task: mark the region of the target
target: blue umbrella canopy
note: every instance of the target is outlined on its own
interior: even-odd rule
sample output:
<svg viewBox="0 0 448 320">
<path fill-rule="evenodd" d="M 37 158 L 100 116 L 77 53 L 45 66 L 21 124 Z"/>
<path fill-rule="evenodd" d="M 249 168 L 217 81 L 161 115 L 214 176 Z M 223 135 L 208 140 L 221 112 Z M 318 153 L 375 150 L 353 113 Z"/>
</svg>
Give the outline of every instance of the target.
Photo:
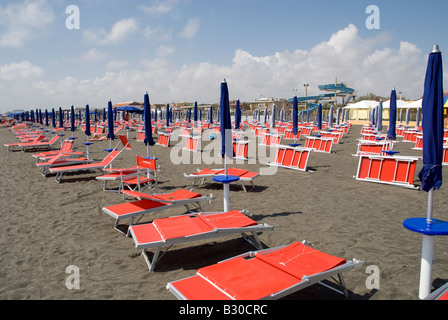
<svg viewBox="0 0 448 320">
<path fill-rule="evenodd" d="M 55 129 L 56 127 L 56 114 L 54 108 L 52 108 L 52 125 Z"/>
<path fill-rule="evenodd" d="M 240 102 L 238 99 L 236 103 L 235 114 L 235 129 L 239 129 L 240 127 L 241 119 L 241 115 Z"/>
<path fill-rule="evenodd" d="M 75 118 L 74 107 L 72 104 L 70 114 L 71 125 L 71 129 L 70 129 L 72 132 L 72 134 L 75 130 Z"/>
<path fill-rule="evenodd" d="M 440 52 L 434 52 L 429 55 L 428 63 L 424 85 L 424 92 L 422 102 L 422 109 L 423 115 L 422 119 L 423 139 L 423 167 L 418 175 L 422 184 L 422 189 L 427 192 L 433 188 L 439 189 L 442 184 L 443 137 L 444 131 L 443 106 L 443 82 L 442 59 Z"/>
<path fill-rule="evenodd" d="M 294 96 L 293 100 L 292 119 L 292 131 L 295 137 L 297 135 L 298 131 L 298 101 L 297 96 Z"/>
<path fill-rule="evenodd" d="M 220 120 L 221 143 L 221 153 L 222 157 L 226 157 L 226 156 L 231 158 L 234 154 L 229 151 L 233 150 L 232 139 L 231 120 L 230 109 L 229 96 L 227 82 L 224 80 L 221 84 L 220 109 L 220 116 L 221 122 Z"/>
<path fill-rule="evenodd" d="M 166 107 L 166 125 L 168 128 L 170 121 L 170 111 L 169 104 L 167 104 Z"/>
<path fill-rule="evenodd" d="M 47 108 L 45 111 L 45 124 L 48 128 L 49 124 L 49 120 L 48 122 L 49 114 Z"/>
<path fill-rule="evenodd" d="M 194 103 L 193 114 L 193 118 L 195 128 L 197 126 L 198 116 L 198 108 L 197 101 L 195 101 Z"/>
<path fill-rule="evenodd" d="M 394 140 L 396 139 L 396 127 L 397 113 L 396 92 L 394 88 L 391 92 L 390 100 L 389 113 L 389 128 L 387 132 L 387 139 Z"/>
<path fill-rule="evenodd" d="M 59 127 L 62 128 L 63 126 L 63 112 L 61 106 L 59 109 Z"/>
<path fill-rule="evenodd" d="M 108 131 L 107 138 L 111 140 L 115 140 L 114 127 L 113 112 L 112 107 L 112 103 L 110 99 L 108 102 L 108 103 L 107 122 L 108 120 Z"/>
<path fill-rule="evenodd" d="M 322 130 L 322 104 L 319 104 L 318 108 L 317 117 L 317 121 L 318 129 L 321 130 Z"/>
<path fill-rule="evenodd" d="M 85 113 L 85 126 L 86 126 L 85 130 L 85 134 L 88 136 L 92 135 L 91 134 L 90 127 L 90 115 L 89 106 L 87 103 Z"/>
<path fill-rule="evenodd" d="M 144 96 L 144 121 L 145 137 L 144 142 L 146 146 L 151 146 L 155 145 L 155 143 L 152 136 L 151 113 L 151 109 L 149 100 L 149 96 L 147 92 L 146 92 Z"/>
<path fill-rule="evenodd" d="M 213 122 L 213 108 L 214 107 L 210 106 L 209 117 L 209 123 L 212 124 Z"/>
<path fill-rule="evenodd" d="M 382 115 L 383 109 L 382 100 L 380 100 L 379 103 L 378 107 L 377 120 L 377 130 L 381 135 L 382 129 Z"/>
</svg>

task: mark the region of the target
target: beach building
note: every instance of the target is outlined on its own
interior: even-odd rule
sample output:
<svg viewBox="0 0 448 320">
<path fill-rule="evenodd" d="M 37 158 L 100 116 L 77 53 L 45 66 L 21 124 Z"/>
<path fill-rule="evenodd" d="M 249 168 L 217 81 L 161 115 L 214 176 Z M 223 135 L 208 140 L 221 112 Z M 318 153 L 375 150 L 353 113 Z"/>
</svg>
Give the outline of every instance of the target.
<svg viewBox="0 0 448 320">
<path fill-rule="evenodd" d="M 259 109 L 263 111 L 266 107 L 268 110 L 272 110 L 272 106 L 275 105 L 278 110 L 282 109 L 286 109 L 287 113 L 290 108 L 292 109 L 292 103 L 290 107 L 290 104 L 287 99 L 268 97 L 270 98 L 263 97 L 259 99 L 255 99 L 254 101 L 248 103 L 250 112 L 251 111 Z"/>
</svg>

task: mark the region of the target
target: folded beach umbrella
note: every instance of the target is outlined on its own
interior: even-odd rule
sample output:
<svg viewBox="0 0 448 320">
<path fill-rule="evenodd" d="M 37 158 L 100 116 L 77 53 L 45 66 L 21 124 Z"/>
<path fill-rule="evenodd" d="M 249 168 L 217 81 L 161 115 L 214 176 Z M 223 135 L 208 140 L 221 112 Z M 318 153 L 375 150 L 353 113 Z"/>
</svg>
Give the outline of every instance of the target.
<svg viewBox="0 0 448 320">
<path fill-rule="evenodd" d="M 54 108 L 52 108 L 52 124 L 53 128 L 56 128 L 56 116 Z"/>
<path fill-rule="evenodd" d="M 220 115 L 221 121 L 220 125 L 221 137 L 221 154 L 224 159 L 224 163 L 225 175 L 217 176 L 213 178 L 214 181 L 223 183 L 224 187 L 224 211 L 230 211 L 229 200 L 229 183 L 235 181 L 239 180 L 239 177 L 230 175 L 227 174 L 227 158 L 233 158 L 234 154 L 233 153 L 232 130 L 231 123 L 230 107 L 228 88 L 225 78 L 221 85 L 220 108 Z"/>
<path fill-rule="evenodd" d="M 406 111 L 405 121 L 406 125 L 409 125 L 410 117 L 410 110 L 408 107 Z"/>
<path fill-rule="evenodd" d="M 237 131 L 240 127 L 241 119 L 241 115 L 240 102 L 238 99 L 236 103 L 235 114 L 235 128 Z"/>
<path fill-rule="evenodd" d="M 61 106 L 59 109 L 59 127 L 62 128 L 63 126 L 63 112 Z"/>
<path fill-rule="evenodd" d="M 198 120 L 199 117 L 198 116 L 198 110 L 197 101 L 194 102 L 193 115 L 193 120 L 194 128 L 198 127 L 197 126 Z"/>
<path fill-rule="evenodd" d="M 48 117 L 49 119 L 49 114 L 47 109 L 45 109 L 45 124 L 48 128 L 49 124 L 49 120 Z"/>
<path fill-rule="evenodd" d="M 147 92 L 146 92 L 144 96 L 144 125 L 145 135 L 144 142 L 147 148 L 147 157 L 149 160 L 149 146 L 153 146 L 156 144 L 155 143 L 152 136 L 151 113 L 151 109 L 149 100 L 149 96 Z"/>
<path fill-rule="evenodd" d="M 297 96 L 294 96 L 293 100 L 292 119 L 292 130 L 294 137 L 294 144 L 296 144 L 296 138 L 298 131 L 298 101 Z"/>
<path fill-rule="evenodd" d="M 72 104 L 70 114 L 70 119 L 71 123 L 70 121 L 71 126 L 70 129 L 72 133 L 72 137 L 73 137 L 75 129 L 75 118 L 74 107 Z"/>
<path fill-rule="evenodd" d="M 166 116 L 165 114 L 166 127 L 169 127 L 170 123 L 170 111 L 169 104 L 167 104 L 166 107 Z M 149 103 L 149 96 L 148 98 L 148 105 Z"/>
<path fill-rule="evenodd" d="M 329 115 L 329 125 L 331 129 L 333 126 L 333 116 L 334 118 L 333 110 L 333 106 L 330 106 Z"/>
<path fill-rule="evenodd" d="M 103 112 L 102 119 L 104 123 L 106 120 L 106 111 L 104 107 L 103 109 Z"/>
<path fill-rule="evenodd" d="M 390 100 L 389 113 L 389 128 L 387 132 L 387 139 L 394 140 L 396 139 L 396 125 L 397 113 L 396 92 L 394 88 L 391 92 Z"/>
<path fill-rule="evenodd" d="M 214 107 L 210 106 L 209 115 L 209 123 L 212 124 L 213 122 L 213 108 Z"/>
<path fill-rule="evenodd" d="M 91 134 L 90 127 L 90 115 L 89 106 L 87 103 L 85 111 L 85 133 L 88 138 Z"/>
<path fill-rule="evenodd" d="M 112 103 L 110 99 L 108 102 L 107 120 L 108 124 L 108 131 L 107 138 L 109 139 L 110 145 L 110 149 L 108 150 L 112 150 L 112 140 L 115 140 L 114 127 L 113 114 L 112 107 Z"/>
<path fill-rule="evenodd" d="M 424 85 L 424 92 L 422 101 L 423 119 L 422 123 L 423 131 L 423 167 L 418 175 L 422 185 L 422 189 L 428 193 L 427 218 L 411 218 L 404 221 L 404 226 L 409 229 L 423 234 L 422 252 L 420 276 L 419 298 L 424 299 L 431 293 L 434 240 L 434 235 L 448 235 L 448 222 L 433 219 L 433 191 L 442 187 L 442 169 L 444 128 L 443 109 L 443 81 L 442 58 L 437 45 L 429 56 Z"/>
<path fill-rule="evenodd" d="M 383 104 L 381 99 L 379 102 L 377 116 L 377 130 L 378 134 L 381 134 L 382 130 L 382 122 Z"/>
<path fill-rule="evenodd" d="M 319 104 L 318 108 L 317 117 L 317 121 L 318 129 L 321 130 L 322 130 L 322 104 Z"/>
<path fill-rule="evenodd" d="M 272 107 L 272 111 L 271 122 L 273 130 L 275 128 L 276 114 L 276 107 L 274 103 Z"/>
</svg>

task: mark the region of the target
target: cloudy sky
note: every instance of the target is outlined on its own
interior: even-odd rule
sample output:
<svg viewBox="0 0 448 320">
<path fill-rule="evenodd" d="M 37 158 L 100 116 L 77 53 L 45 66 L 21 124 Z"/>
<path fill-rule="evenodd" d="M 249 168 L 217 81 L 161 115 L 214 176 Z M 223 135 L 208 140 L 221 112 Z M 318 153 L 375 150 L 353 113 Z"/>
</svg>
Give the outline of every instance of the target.
<svg viewBox="0 0 448 320">
<path fill-rule="evenodd" d="M 24 109 L 82 106 L 106 107 L 108 99 L 115 103 L 134 100 L 142 101 L 144 93 L 148 91 L 151 103 L 167 103 L 185 101 L 203 103 L 215 103 L 219 101 L 220 82 L 225 78 L 228 82 L 230 98 L 251 101 L 263 97 L 291 98 L 296 91 L 298 96 L 304 96 L 304 83 L 309 83 L 308 94 L 319 94 L 318 84 L 334 83 L 335 78 L 346 83 L 361 95 L 371 92 L 387 97 L 394 87 L 409 99 L 421 98 L 428 54 L 434 44 L 438 44 L 443 54 L 448 51 L 446 19 L 448 0 L 411 1 L 407 0 L 312 0 L 148 0 L 144 1 L 92 0 L 1 0 L 0 5 L 0 112 Z M 444 82 L 448 83 L 448 68 L 444 58 Z M 368 10 L 371 4 L 376 5 L 376 11 Z"/>
</svg>

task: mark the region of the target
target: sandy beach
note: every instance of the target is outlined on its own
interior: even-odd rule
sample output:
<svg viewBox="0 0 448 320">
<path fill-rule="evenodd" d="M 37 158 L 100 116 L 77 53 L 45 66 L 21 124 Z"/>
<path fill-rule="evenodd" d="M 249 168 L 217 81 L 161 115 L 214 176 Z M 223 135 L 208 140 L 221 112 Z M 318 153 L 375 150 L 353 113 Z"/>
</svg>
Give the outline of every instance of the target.
<svg viewBox="0 0 448 320">
<path fill-rule="evenodd" d="M 102 191 L 102 182 L 94 180 L 98 173 L 73 174 L 65 176 L 61 183 L 56 183 L 53 175 L 43 177 L 31 152 L 8 152 L 3 144 L 16 142 L 14 135 L 6 128 L 0 128 L 1 199 L 2 217 L 0 276 L 1 281 L 0 298 L 4 300 L 70 300 L 74 299 L 127 300 L 172 300 L 176 298 L 165 288 L 168 282 L 195 274 L 197 269 L 251 250 L 251 246 L 237 235 L 230 237 L 198 242 L 174 247 L 160 261 L 155 272 L 148 272 L 147 265 L 131 239 L 114 230 L 112 218 L 101 211 L 103 207 L 127 201 L 119 193 Z M 418 300 L 418 294 L 422 236 L 404 228 L 402 224 L 405 219 L 413 217 L 426 217 L 427 193 L 419 190 L 355 180 L 358 159 L 355 155 L 362 125 L 353 125 L 338 144 L 334 144 L 332 154 L 312 152 L 307 166 L 315 172 L 303 172 L 280 168 L 272 175 L 263 175 L 254 180 L 256 188 L 246 193 L 238 184 L 230 187 L 230 209 L 247 209 L 256 221 L 273 225 L 276 229 L 259 234 L 265 247 L 274 247 L 308 239 L 318 250 L 344 258 L 364 260 L 364 266 L 346 273 L 345 280 L 352 300 Z M 173 164 L 170 155 L 175 147 L 152 146 L 149 155 L 158 157 L 158 188 L 161 193 L 181 188 L 189 189 L 191 182 L 182 175 L 204 168 L 219 168 L 223 165 L 192 164 Z M 433 269 L 434 289 L 448 280 L 448 243 L 446 237 L 436 237 Z M 136 141 L 136 131 L 129 131 L 132 151 L 126 150 L 114 163 L 114 168 L 134 166 L 136 155 L 147 156 L 144 143 Z M 203 211 L 223 211 L 223 185 L 207 183 L 193 191 L 215 196 L 213 203 L 203 203 Z M 285 298 L 295 300 L 306 299 L 331 300 L 344 298 L 323 287 L 316 285 Z M 434 218 L 448 220 L 448 187 L 444 184 L 434 195 Z M 81 288 L 69 290 L 65 282 L 70 275 L 65 269 L 72 265 L 79 267 Z M 412 150 L 413 143 L 405 142 L 399 137 L 394 149 L 402 155 L 421 156 L 421 151 Z M 91 148 L 91 157 L 96 160 L 104 159 L 109 142 L 94 142 Z M 149 222 L 154 218 L 167 217 L 185 213 L 184 207 L 176 207 L 146 217 L 139 222 Z M 377 266 L 379 271 L 379 288 L 368 288 L 366 281 L 371 273 L 366 273 L 367 266 Z M 246 161 L 232 166 L 256 171 L 269 166 L 259 161 L 250 164 Z M 75 144 L 77 151 L 85 151 L 86 135 L 79 129 L 74 134 L 77 139 Z M 415 185 L 420 185 L 417 175 L 423 163 L 419 161 L 415 176 Z M 448 178 L 448 168 L 444 166 L 443 173 Z M 64 131 L 65 137 L 71 136 L 71 131 Z M 283 144 L 292 142 L 284 139 Z"/>
</svg>

